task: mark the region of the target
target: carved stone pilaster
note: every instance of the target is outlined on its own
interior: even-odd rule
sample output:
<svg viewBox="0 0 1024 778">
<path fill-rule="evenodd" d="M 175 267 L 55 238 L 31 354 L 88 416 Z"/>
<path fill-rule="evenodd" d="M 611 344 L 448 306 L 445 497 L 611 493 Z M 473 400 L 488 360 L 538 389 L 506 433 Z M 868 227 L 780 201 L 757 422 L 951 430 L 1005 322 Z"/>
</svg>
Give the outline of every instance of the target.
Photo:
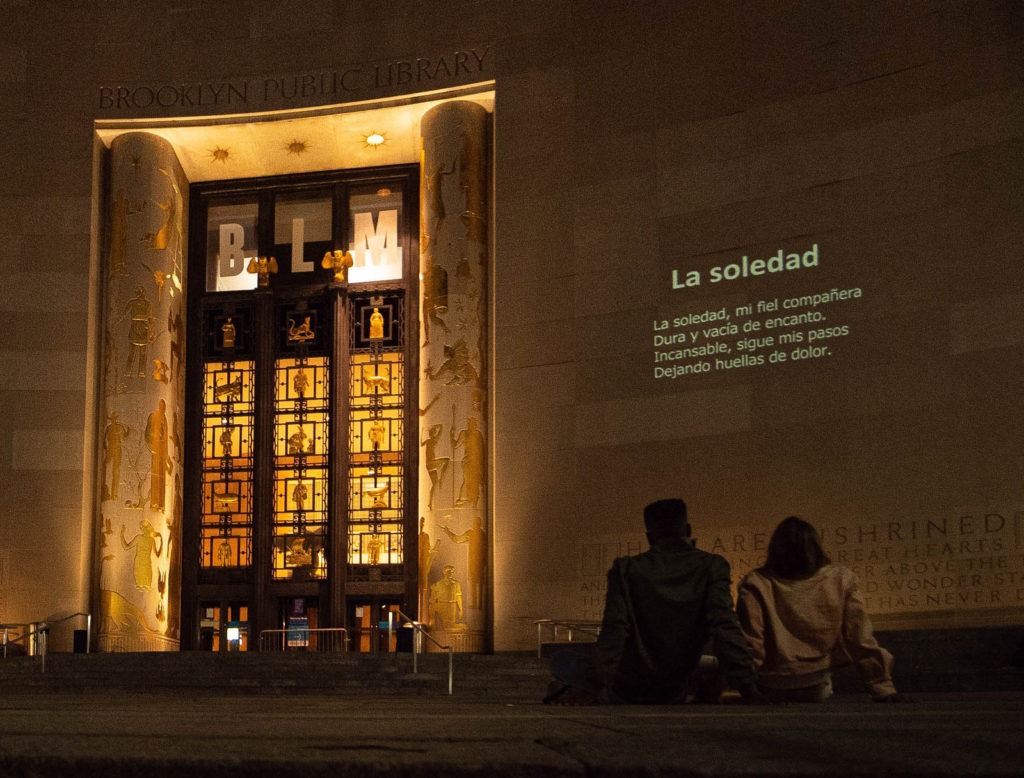
<svg viewBox="0 0 1024 778">
<path fill-rule="evenodd" d="M 182 443 L 184 434 L 185 262 L 188 183 L 171 145 L 156 135 L 138 132 L 118 136 L 111 145 L 106 249 L 102 269 L 104 322 L 101 373 L 101 421 L 93 579 L 96 649 L 111 651 L 175 650 L 179 638 L 182 495 Z"/>
<path fill-rule="evenodd" d="M 488 513 L 488 378 L 487 277 L 488 268 L 487 143 L 488 114 L 480 105 L 466 101 L 451 101 L 427 111 L 421 122 L 421 325 L 420 438 L 421 444 L 419 566 L 419 617 L 458 650 L 485 651 L 490 617 L 490 521 Z"/>
</svg>

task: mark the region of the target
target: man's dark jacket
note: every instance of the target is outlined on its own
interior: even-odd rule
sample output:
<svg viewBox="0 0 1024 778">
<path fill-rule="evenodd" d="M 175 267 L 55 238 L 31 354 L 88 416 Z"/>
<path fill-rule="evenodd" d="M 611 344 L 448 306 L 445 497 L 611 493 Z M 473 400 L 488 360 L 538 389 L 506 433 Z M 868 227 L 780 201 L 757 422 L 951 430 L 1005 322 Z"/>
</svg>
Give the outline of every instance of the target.
<svg viewBox="0 0 1024 778">
<path fill-rule="evenodd" d="M 688 538 L 672 537 L 654 541 L 649 551 L 636 556 L 617 558 L 608 574 L 605 610 L 600 633 L 595 649 L 596 668 L 602 680 L 623 700 L 633 702 L 661 702 L 674 700 L 685 692 L 690 674 L 694 671 L 710 636 L 723 673 L 734 688 L 745 690 L 754 684 L 756 677 L 748 647 L 733 609 L 729 565 L 723 557 L 696 549 Z"/>
</svg>

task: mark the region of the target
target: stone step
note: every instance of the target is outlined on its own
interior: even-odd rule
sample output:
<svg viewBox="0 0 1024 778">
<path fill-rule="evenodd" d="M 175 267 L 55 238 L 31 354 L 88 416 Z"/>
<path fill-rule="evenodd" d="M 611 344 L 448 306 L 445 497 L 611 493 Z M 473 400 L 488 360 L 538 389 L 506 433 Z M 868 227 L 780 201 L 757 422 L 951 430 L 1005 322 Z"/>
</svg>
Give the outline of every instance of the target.
<svg viewBox="0 0 1024 778">
<path fill-rule="evenodd" d="M 44 665 L 40 657 L 0 657 L 0 689 L 25 692 L 108 690 L 132 691 L 165 690 L 259 693 L 321 693 L 422 695 L 447 695 L 448 682 L 448 655 L 419 654 L 414 674 L 412 654 L 278 653 L 215 654 L 207 652 L 150 652 L 146 653 L 48 654 Z M 531 654 L 459 655 L 453 656 L 453 696 L 535 701 L 542 696 L 548 680 L 547 664 Z"/>
</svg>

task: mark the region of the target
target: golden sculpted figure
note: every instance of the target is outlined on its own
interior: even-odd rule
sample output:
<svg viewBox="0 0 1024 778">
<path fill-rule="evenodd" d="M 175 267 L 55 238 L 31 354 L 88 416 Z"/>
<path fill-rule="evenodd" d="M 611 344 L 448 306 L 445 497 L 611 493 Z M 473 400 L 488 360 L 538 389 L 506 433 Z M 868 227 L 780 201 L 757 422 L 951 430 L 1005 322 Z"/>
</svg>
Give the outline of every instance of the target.
<svg viewBox="0 0 1024 778">
<path fill-rule="evenodd" d="M 138 377 L 145 378 L 145 368 L 148 362 L 148 349 L 155 339 L 155 319 L 152 315 L 152 304 L 147 300 L 143 287 L 138 287 L 134 297 L 126 304 L 124 315 L 130 318 L 128 335 L 129 345 L 129 352 L 125 369 L 125 376 L 132 376 L 134 364 Z"/>
<path fill-rule="evenodd" d="M 446 385 L 479 384 L 479 373 L 471 361 L 469 348 L 464 339 L 460 339 L 454 346 L 445 344 L 443 350 L 445 360 L 438 369 L 434 370 L 429 360 L 424 370 L 425 375 L 429 380 L 443 379 Z"/>
<path fill-rule="evenodd" d="M 346 281 L 345 274 L 347 269 L 352 267 L 354 263 L 354 258 L 350 251 L 335 250 L 335 251 L 325 253 L 322 262 L 322 268 L 333 270 L 335 283 L 342 284 Z"/>
<path fill-rule="evenodd" d="M 140 534 L 136 535 L 130 542 L 125 539 L 125 528 L 122 524 L 120 536 L 122 547 L 125 551 L 134 550 L 134 564 L 133 568 L 135 587 L 143 591 L 149 591 L 152 587 L 153 574 L 152 555 L 160 556 L 163 549 L 163 536 L 156 532 L 149 520 L 143 519 L 139 524 Z"/>
<path fill-rule="evenodd" d="M 219 441 L 221 446 L 221 453 L 223 458 L 231 458 L 233 454 L 233 434 L 235 429 L 233 425 L 225 425 L 219 437 Z"/>
<path fill-rule="evenodd" d="M 296 509 L 296 511 L 301 512 L 305 511 L 305 504 L 308 497 L 308 487 L 303 481 L 298 481 L 292 491 L 291 497 Z"/>
<path fill-rule="evenodd" d="M 447 564 L 443 569 L 443 578 L 432 585 L 431 590 L 431 625 L 441 629 L 450 629 L 455 628 L 462 623 L 463 605 L 461 585 L 455 579 L 455 567 Z"/>
<path fill-rule="evenodd" d="M 285 562 L 287 566 L 294 567 L 307 566 L 312 564 L 313 559 L 311 551 L 304 536 L 294 536 L 288 540 L 288 545 L 285 557 Z"/>
<path fill-rule="evenodd" d="M 275 257 L 252 257 L 247 266 L 247 272 L 257 274 L 258 278 L 258 285 L 261 287 L 268 287 L 269 283 L 270 275 L 278 273 L 278 265 Z"/>
<path fill-rule="evenodd" d="M 481 520 L 478 515 L 474 520 L 471 528 L 460 534 L 454 534 L 447 525 L 441 528 L 451 541 L 458 544 L 466 544 L 468 548 L 468 564 L 470 588 L 470 607 L 477 609 L 483 607 L 487 548 L 487 538 L 486 533 L 483 529 Z"/>
<path fill-rule="evenodd" d="M 168 424 L 165 412 L 166 404 L 164 400 L 160 398 L 157 410 L 149 415 L 145 432 L 145 440 L 151 452 L 151 471 L 150 506 L 161 511 L 165 510 L 166 475 L 171 469 L 171 464 L 168 457 Z"/>
<path fill-rule="evenodd" d="M 300 367 L 298 371 L 294 374 L 292 382 L 292 387 L 294 394 L 298 396 L 300 399 L 305 397 L 310 381 L 309 377 L 304 368 Z"/>
<path fill-rule="evenodd" d="M 425 531 L 425 517 L 421 517 L 418 539 L 418 591 L 420 600 L 419 605 L 419 618 L 426 619 L 428 611 L 429 579 L 433 560 L 437 553 L 440 545 L 439 538 L 431 548 L 429 533 Z"/>
<path fill-rule="evenodd" d="M 234 349 L 236 336 L 237 334 L 236 327 L 233 322 L 232 317 L 228 317 L 221 327 L 222 337 L 222 349 Z"/>
<path fill-rule="evenodd" d="M 296 432 L 289 436 L 287 446 L 287 453 L 291 455 L 306 454 L 313 453 L 313 440 L 308 437 L 303 427 L 300 427 Z"/>
<path fill-rule="evenodd" d="M 425 455 L 424 460 L 431 483 L 428 499 L 428 509 L 432 509 L 435 495 L 443 480 L 444 476 L 451 461 L 450 457 L 439 456 L 438 447 L 443 428 L 442 424 L 438 423 L 431 426 L 428 432 L 428 437 L 421 442 Z"/>
<path fill-rule="evenodd" d="M 114 196 L 110 220 L 110 244 L 109 265 L 112 275 L 124 275 L 128 274 L 127 255 L 128 217 L 143 210 L 142 206 L 133 206 L 124 191 L 119 189 Z"/>
<path fill-rule="evenodd" d="M 384 335 L 384 318 L 379 309 L 380 308 L 375 307 L 370 317 L 370 322 L 369 339 L 383 339 Z"/>
<path fill-rule="evenodd" d="M 129 433 L 129 428 L 119 421 L 118 412 L 113 410 L 109 417 L 109 422 L 104 431 L 103 446 L 103 466 L 105 475 L 109 466 L 111 473 L 111 479 L 109 488 L 105 483 L 103 489 L 103 500 L 117 499 L 120 477 L 120 468 L 122 457 L 122 441 Z"/>
<path fill-rule="evenodd" d="M 457 507 L 470 506 L 477 507 L 482 486 L 484 461 L 486 448 L 483 434 L 479 427 L 476 417 L 470 416 L 467 421 L 467 428 L 461 431 L 456 438 L 454 432 L 450 432 L 450 438 L 453 451 L 461 445 L 463 449 L 462 466 L 462 482 L 456 503 Z"/>
<path fill-rule="evenodd" d="M 367 540 L 368 563 L 371 565 L 376 565 L 380 564 L 380 555 L 384 545 L 384 540 L 382 536 L 376 533 L 372 533 Z"/>
<path fill-rule="evenodd" d="M 384 364 L 378 365 L 380 372 L 375 372 L 375 368 L 372 364 L 364 366 L 362 371 L 363 393 L 380 392 L 386 392 L 390 387 L 390 373 L 389 368 Z"/>
<path fill-rule="evenodd" d="M 215 385 L 214 392 L 215 399 L 222 402 L 227 401 L 236 401 L 241 398 L 242 382 L 241 375 L 233 381 L 229 383 Z"/>
<path fill-rule="evenodd" d="M 233 551 L 231 546 L 227 539 L 222 539 L 218 545 L 217 550 L 217 565 L 226 567 L 232 565 Z"/>
<path fill-rule="evenodd" d="M 315 339 L 316 335 L 311 326 L 311 316 L 305 316 L 302 323 L 297 326 L 293 319 L 289 319 L 288 340 L 294 342 L 306 342 Z"/>
<path fill-rule="evenodd" d="M 447 335 L 450 331 L 442 317 L 448 310 L 448 273 L 443 267 L 430 259 L 423 280 L 423 325 L 425 338 L 423 346 L 430 344 L 431 326 L 437 324 Z"/>
<path fill-rule="evenodd" d="M 154 380 L 164 383 L 169 383 L 170 379 L 170 368 L 166 363 L 159 359 L 153 359 L 154 367 L 152 375 Z"/>
<path fill-rule="evenodd" d="M 388 427 L 381 419 L 376 419 L 368 426 L 368 437 L 373 451 L 382 450 Z"/>
</svg>

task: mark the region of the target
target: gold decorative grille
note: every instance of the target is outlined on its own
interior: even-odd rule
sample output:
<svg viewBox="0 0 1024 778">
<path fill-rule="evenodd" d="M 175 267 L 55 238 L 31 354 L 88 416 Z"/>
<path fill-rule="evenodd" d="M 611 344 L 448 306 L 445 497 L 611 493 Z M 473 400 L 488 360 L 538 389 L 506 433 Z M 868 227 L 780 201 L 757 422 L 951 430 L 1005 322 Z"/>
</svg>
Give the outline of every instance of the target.
<svg viewBox="0 0 1024 778">
<path fill-rule="evenodd" d="M 385 301 L 371 299 L 353 305 L 353 326 L 358 334 L 353 339 L 349 376 L 348 547 L 349 578 L 355 580 L 401 580 L 404 555 L 404 406 L 405 366 L 400 339 L 385 334 L 399 332 L 400 299 L 391 298 Z"/>
<path fill-rule="evenodd" d="M 227 568 L 250 567 L 252 562 L 253 508 L 253 428 L 254 396 L 253 389 L 254 367 L 251 361 L 211 362 L 204 366 L 202 490 L 202 511 L 200 533 L 201 566 L 205 568 Z"/>
<path fill-rule="evenodd" d="M 328 520 L 329 392 L 329 361 L 327 357 L 301 357 L 277 359 L 275 367 L 274 446 L 274 490 L 272 523 L 273 545 L 273 578 L 278 579 L 303 580 L 327 578 L 327 569 L 325 544 Z"/>
</svg>

